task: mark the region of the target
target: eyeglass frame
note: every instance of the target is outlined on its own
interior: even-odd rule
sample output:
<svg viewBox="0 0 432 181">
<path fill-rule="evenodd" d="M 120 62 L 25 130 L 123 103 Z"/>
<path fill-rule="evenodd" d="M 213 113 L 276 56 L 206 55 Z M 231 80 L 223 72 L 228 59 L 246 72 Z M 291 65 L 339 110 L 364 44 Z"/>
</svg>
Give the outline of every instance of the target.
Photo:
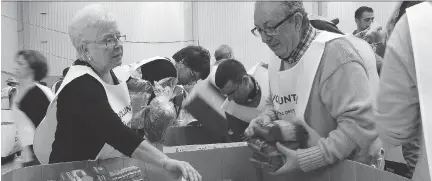
<svg viewBox="0 0 432 181">
<path fill-rule="evenodd" d="M 101 44 L 105 44 L 107 48 L 108 47 L 112 47 L 116 45 L 118 45 L 119 41 L 124 42 L 126 41 L 126 35 L 118 35 L 120 36 L 116 36 L 116 38 L 110 38 L 105 41 L 99 41 L 101 42 L 95 41 L 85 41 L 85 43 L 90 43 Z M 124 40 L 121 40 L 121 37 L 124 37 Z"/>
<path fill-rule="evenodd" d="M 266 35 L 273 36 L 279 34 L 278 30 L 277 32 L 277 28 L 278 28 L 286 21 L 293 17 L 296 13 L 300 12 L 301 11 L 297 10 L 295 12 L 290 15 L 289 15 L 285 18 L 275 25 L 276 26 L 266 28 L 267 30 L 269 29 L 273 29 L 274 33 L 267 33 L 265 29 L 262 29 L 262 31 L 260 31 L 266 34 Z M 254 36 L 258 37 L 262 35 L 262 33 L 260 33 L 259 28 L 255 26 L 252 30 L 251 28 L 251 32 Z M 259 36 L 253 32 L 257 29 Z"/>
</svg>

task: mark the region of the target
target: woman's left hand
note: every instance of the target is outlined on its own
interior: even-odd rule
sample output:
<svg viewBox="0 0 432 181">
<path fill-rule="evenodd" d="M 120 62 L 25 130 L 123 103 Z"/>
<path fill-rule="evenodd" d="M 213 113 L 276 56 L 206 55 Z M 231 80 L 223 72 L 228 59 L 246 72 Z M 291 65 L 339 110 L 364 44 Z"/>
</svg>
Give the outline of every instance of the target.
<svg viewBox="0 0 432 181">
<path fill-rule="evenodd" d="M 274 172 L 270 172 L 271 175 L 279 175 L 295 171 L 298 171 L 300 168 L 300 166 L 298 162 L 296 151 L 288 148 L 277 142 L 276 145 L 277 148 L 280 153 L 284 154 L 286 160 L 284 164 L 281 168 Z"/>
<path fill-rule="evenodd" d="M 189 181 L 201 181 L 202 179 L 201 175 L 187 162 L 176 160 L 168 158 L 165 163 L 164 166 L 165 169 L 169 171 L 177 177 L 180 175 L 185 179 Z"/>
</svg>

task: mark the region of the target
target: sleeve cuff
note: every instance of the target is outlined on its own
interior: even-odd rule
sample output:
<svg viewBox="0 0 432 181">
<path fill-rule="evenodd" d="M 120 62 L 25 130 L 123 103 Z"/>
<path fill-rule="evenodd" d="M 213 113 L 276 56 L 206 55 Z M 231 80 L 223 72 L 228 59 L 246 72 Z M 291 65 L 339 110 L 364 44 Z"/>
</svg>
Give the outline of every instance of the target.
<svg viewBox="0 0 432 181">
<path fill-rule="evenodd" d="M 324 158 L 324 154 L 319 147 L 314 146 L 314 147 L 309 148 L 305 149 L 299 149 L 297 150 L 298 162 L 302 171 L 307 172 L 311 171 L 324 166 L 328 165 Z"/>
</svg>

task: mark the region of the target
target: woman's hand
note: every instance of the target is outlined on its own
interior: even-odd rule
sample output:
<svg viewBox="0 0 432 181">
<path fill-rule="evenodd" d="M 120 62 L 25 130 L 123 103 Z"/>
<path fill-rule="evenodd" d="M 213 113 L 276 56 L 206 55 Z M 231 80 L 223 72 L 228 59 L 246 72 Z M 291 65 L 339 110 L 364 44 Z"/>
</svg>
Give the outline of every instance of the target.
<svg viewBox="0 0 432 181">
<path fill-rule="evenodd" d="M 187 162 L 175 160 L 173 159 L 167 158 L 165 162 L 164 163 L 163 167 L 170 172 L 175 175 L 176 179 L 177 178 L 180 176 L 189 181 L 201 181 L 202 179 L 201 175 Z"/>
</svg>

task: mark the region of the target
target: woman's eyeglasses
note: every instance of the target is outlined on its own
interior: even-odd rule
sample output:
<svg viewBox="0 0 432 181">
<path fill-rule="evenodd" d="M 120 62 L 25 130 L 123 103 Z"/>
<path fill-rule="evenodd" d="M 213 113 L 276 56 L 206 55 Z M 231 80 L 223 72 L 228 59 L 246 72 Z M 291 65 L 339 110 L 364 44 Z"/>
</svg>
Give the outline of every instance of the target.
<svg viewBox="0 0 432 181">
<path fill-rule="evenodd" d="M 88 41 L 85 43 L 92 43 L 101 44 L 105 44 L 107 48 L 108 47 L 112 47 L 116 45 L 118 45 L 119 42 L 123 42 L 126 41 L 126 35 L 118 35 L 114 38 L 108 38 L 100 42 L 94 41 Z"/>
<path fill-rule="evenodd" d="M 109 38 L 104 41 L 103 41 L 106 45 L 107 47 L 111 47 L 117 45 L 119 41 L 122 42 L 126 41 L 126 35 L 121 35 L 119 36 L 115 37 L 117 38 Z"/>
</svg>

